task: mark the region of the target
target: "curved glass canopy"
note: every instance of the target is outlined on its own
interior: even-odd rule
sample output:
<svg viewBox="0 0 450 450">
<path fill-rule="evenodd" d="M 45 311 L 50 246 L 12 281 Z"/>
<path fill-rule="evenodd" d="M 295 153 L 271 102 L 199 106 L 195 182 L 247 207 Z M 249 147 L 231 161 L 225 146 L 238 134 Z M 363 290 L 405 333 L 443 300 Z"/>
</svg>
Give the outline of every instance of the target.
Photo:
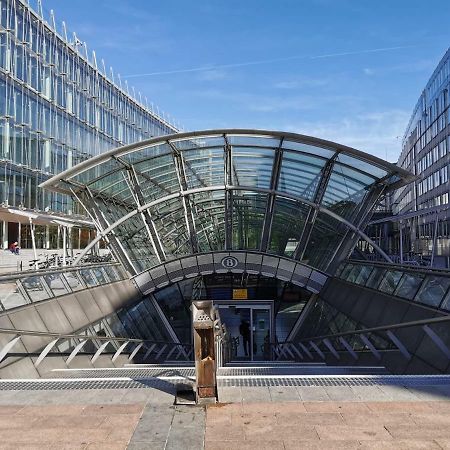
<svg viewBox="0 0 450 450">
<path fill-rule="evenodd" d="M 329 273 L 348 255 L 357 239 L 365 236 L 361 230 L 378 199 L 388 191 L 412 180 L 412 175 L 398 167 L 360 151 L 331 142 L 296 134 L 256 130 L 216 130 L 163 136 L 116 149 L 75 166 L 40 185 L 45 188 L 70 194 L 82 203 L 99 230 L 99 237 L 107 240 L 118 258 L 133 275 L 170 260 L 191 254 L 228 250 L 245 250 L 288 257 Z"/>
</svg>

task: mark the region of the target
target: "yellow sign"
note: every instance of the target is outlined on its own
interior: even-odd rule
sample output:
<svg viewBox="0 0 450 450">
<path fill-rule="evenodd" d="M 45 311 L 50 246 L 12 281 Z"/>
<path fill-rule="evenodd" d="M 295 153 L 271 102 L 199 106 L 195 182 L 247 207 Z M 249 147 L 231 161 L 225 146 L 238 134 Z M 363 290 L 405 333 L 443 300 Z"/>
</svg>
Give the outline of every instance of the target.
<svg viewBox="0 0 450 450">
<path fill-rule="evenodd" d="M 233 299 L 236 300 L 244 300 L 248 299 L 247 290 L 248 289 L 233 289 Z"/>
</svg>

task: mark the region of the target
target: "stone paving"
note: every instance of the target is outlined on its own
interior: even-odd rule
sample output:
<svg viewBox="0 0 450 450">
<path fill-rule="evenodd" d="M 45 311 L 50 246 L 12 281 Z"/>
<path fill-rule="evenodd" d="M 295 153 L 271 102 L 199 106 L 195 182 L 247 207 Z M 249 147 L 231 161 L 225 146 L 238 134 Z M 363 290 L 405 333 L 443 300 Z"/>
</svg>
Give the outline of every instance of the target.
<svg viewBox="0 0 450 450">
<path fill-rule="evenodd" d="M 281 449 L 450 449 L 450 384 L 411 387 L 390 385 L 354 386 L 316 386 L 221 387 L 219 393 L 220 404 L 204 407 L 174 405 L 175 395 L 174 387 L 165 383 L 158 388 L 150 387 L 120 389 L 60 389 L 0 390 L 0 449 L 99 449 L 162 450 Z"/>
</svg>

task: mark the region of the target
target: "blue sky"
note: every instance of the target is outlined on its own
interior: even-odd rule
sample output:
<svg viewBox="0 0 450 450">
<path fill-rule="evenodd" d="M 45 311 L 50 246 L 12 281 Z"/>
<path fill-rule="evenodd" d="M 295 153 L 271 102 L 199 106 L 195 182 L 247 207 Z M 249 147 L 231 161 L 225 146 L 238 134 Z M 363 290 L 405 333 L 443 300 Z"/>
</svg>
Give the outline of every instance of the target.
<svg viewBox="0 0 450 450">
<path fill-rule="evenodd" d="M 231 127 L 285 130 L 321 137 L 352 146 L 392 161 L 397 159 L 403 134 L 413 108 L 430 75 L 450 44 L 450 2 L 446 0 L 419 1 L 415 0 L 242 0 L 121 0 L 43 0 L 45 11 L 54 10 L 57 22 L 65 20 L 68 27 L 110 66 L 139 91 L 188 130 Z"/>
</svg>

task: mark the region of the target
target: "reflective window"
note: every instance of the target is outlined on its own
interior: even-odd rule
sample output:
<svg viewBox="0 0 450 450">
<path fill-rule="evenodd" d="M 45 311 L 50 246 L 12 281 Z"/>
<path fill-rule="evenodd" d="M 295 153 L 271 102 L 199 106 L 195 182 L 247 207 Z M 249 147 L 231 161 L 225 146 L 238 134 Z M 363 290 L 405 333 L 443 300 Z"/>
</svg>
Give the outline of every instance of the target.
<svg viewBox="0 0 450 450">
<path fill-rule="evenodd" d="M 438 307 L 443 299 L 450 286 L 450 278 L 446 278 L 438 276 L 427 276 L 423 285 L 416 297 L 415 300 L 422 303 L 432 306 Z"/>
<path fill-rule="evenodd" d="M 39 276 L 31 276 L 33 277 L 28 277 L 21 280 L 23 286 L 27 292 L 33 302 L 44 300 L 50 297 L 43 285 Z"/>
<path fill-rule="evenodd" d="M 369 278 L 372 272 L 373 268 L 374 267 L 366 266 L 362 266 L 362 268 L 356 280 L 355 279 L 355 283 L 363 285 L 365 285 Z"/>
<path fill-rule="evenodd" d="M 52 274 L 44 275 L 44 278 L 47 284 L 50 288 L 53 293 L 54 296 L 58 296 L 67 294 L 69 292 L 66 286 L 64 285 L 61 274 L 57 273 L 58 274 Z"/>
<path fill-rule="evenodd" d="M 98 283 L 94 277 L 89 269 L 80 269 L 80 271 L 79 272 L 83 280 L 88 287 L 92 287 L 98 285 Z"/>
<path fill-rule="evenodd" d="M 63 275 L 66 280 L 72 291 L 78 291 L 82 289 L 84 289 L 84 287 L 78 276 L 76 272 L 64 272 Z"/>
<path fill-rule="evenodd" d="M 102 268 L 93 268 L 92 271 L 97 280 L 100 284 L 107 284 L 108 282 L 108 280 L 106 278 Z"/>
<path fill-rule="evenodd" d="M 119 281 L 120 279 L 120 277 L 116 270 L 114 266 L 108 265 L 107 265 L 103 267 L 108 277 L 111 282 Z"/>
<path fill-rule="evenodd" d="M 399 281 L 403 274 L 402 272 L 398 271 L 387 271 L 379 287 L 379 290 L 386 293 L 392 294 L 396 288 Z"/>
<path fill-rule="evenodd" d="M 380 283 L 384 276 L 385 270 L 385 269 L 377 267 L 375 267 L 370 276 L 365 286 L 373 289 L 377 289 L 379 287 Z"/>
<path fill-rule="evenodd" d="M 22 294 L 14 280 L 6 281 L 0 283 L 0 301 L 1 305 L 5 310 L 13 308 L 19 306 L 23 305 L 29 302 Z"/>
<path fill-rule="evenodd" d="M 395 290 L 395 295 L 404 298 L 409 299 L 413 299 L 417 292 L 422 282 L 424 277 L 418 274 L 411 274 L 405 273 L 402 278 L 400 283 L 396 291 Z"/>
</svg>

